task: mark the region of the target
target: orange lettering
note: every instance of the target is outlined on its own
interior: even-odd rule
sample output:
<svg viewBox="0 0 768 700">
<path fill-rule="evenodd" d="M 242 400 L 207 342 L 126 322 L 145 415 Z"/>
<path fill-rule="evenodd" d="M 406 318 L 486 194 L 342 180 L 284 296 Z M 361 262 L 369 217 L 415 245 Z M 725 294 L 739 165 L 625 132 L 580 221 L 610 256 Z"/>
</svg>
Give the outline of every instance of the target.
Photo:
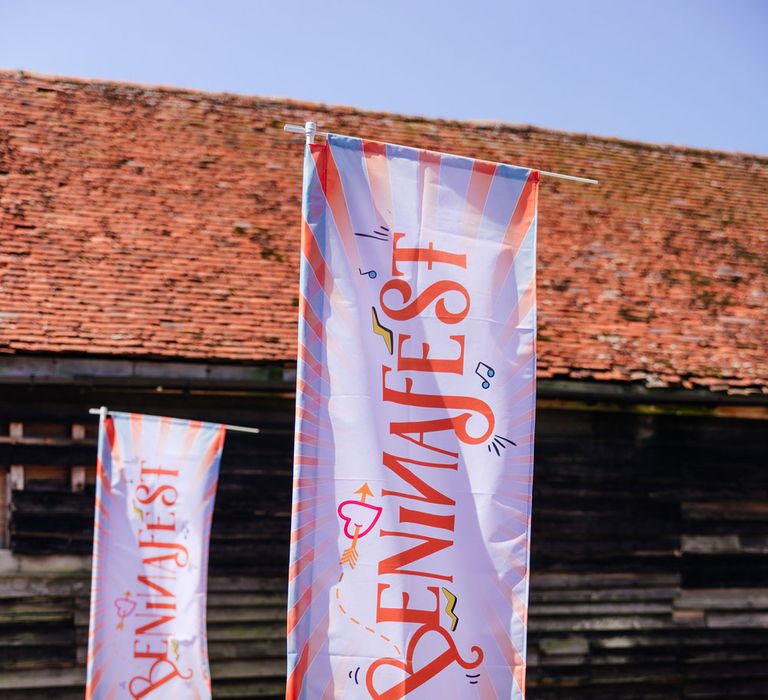
<svg viewBox="0 0 768 700">
<path fill-rule="evenodd" d="M 155 618 L 154 621 L 135 629 L 135 635 L 146 634 L 148 630 L 152 629 L 156 627 L 175 620 L 175 616 L 171 615 L 163 615 Z M 148 615 L 137 614 L 137 617 L 152 617 Z"/>
<path fill-rule="evenodd" d="M 147 528 L 150 530 L 158 530 L 175 531 L 175 513 L 170 513 L 172 521 L 171 523 L 162 523 L 160 520 L 160 515 L 158 514 L 154 523 L 147 521 Z"/>
<path fill-rule="evenodd" d="M 434 610 L 425 610 L 407 607 L 411 596 L 406 592 L 402 592 L 402 607 L 384 607 L 381 600 L 383 592 L 390 588 L 390 584 L 379 583 L 377 587 L 377 610 L 376 619 L 377 623 L 393 621 L 397 622 L 439 625 L 440 608 L 439 603 L 439 588 L 435 586 L 430 586 L 425 589 L 434 595 L 436 604 Z"/>
<path fill-rule="evenodd" d="M 133 654 L 134 658 L 144 658 L 165 659 L 167 655 L 167 647 L 168 643 L 167 640 L 160 641 L 165 649 L 161 652 L 150 651 L 149 641 L 145 645 L 145 651 L 142 652 L 137 650 L 136 645 L 140 643 L 136 639 L 134 642 L 134 649 Z"/>
<path fill-rule="evenodd" d="M 136 676 L 132 678 L 128 686 L 129 693 L 134 700 L 139 700 L 171 680 L 177 677 L 186 680 L 190 679 L 193 675 L 192 669 L 188 669 L 188 675 L 183 675 L 176 666 L 176 665 L 165 657 L 154 662 L 150 668 L 147 677 L 140 676 Z M 156 670 L 158 674 L 157 679 L 155 675 Z"/>
<path fill-rule="evenodd" d="M 168 597 L 175 597 L 175 594 L 169 590 L 150 580 L 148 576 L 141 575 L 137 577 L 138 582 L 143 584 L 149 587 L 153 588 L 162 595 Z M 165 578 L 175 580 L 175 577 L 156 577 L 159 578 Z"/>
<path fill-rule="evenodd" d="M 400 334 L 398 340 L 398 371 L 405 371 L 440 372 L 463 374 L 464 368 L 464 335 L 449 336 L 451 340 L 456 341 L 459 346 L 459 357 L 455 359 L 437 359 L 429 358 L 430 345 L 426 342 L 422 343 L 422 358 L 403 356 L 403 344 L 412 336 L 405 334 Z"/>
<path fill-rule="evenodd" d="M 449 419 L 440 419 L 442 420 L 424 421 L 396 422 L 390 423 L 390 434 L 398 436 L 424 448 L 458 459 L 458 453 L 435 446 L 424 441 L 425 434 L 433 432 L 439 432 L 447 430 L 452 430 L 453 426 Z M 417 435 L 419 439 L 416 439 L 410 435 Z"/>
<path fill-rule="evenodd" d="M 433 263 L 443 263 L 457 266 L 466 269 L 466 255 L 450 253 L 434 249 L 434 245 L 431 241 L 427 248 L 398 248 L 398 241 L 405 237 L 405 233 L 399 232 L 395 232 L 393 241 L 392 276 L 403 276 L 404 273 L 400 272 L 397 267 L 397 263 L 406 261 L 419 262 L 426 262 L 429 270 L 432 270 Z"/>
<path fill-rule="evenodd" d="M 453 532 L 455 528 L 455 515 L 440 515 L 418 511 L 401 506 L 400 509 L 399 521 L 401 524 L 410 523 L 447 530 Z"/>
<path fill-rule="evenodd" d="M 168 571 L 159 563 L 167 561 L 175 563 L 177 567 L 182 568 L 186 567 L 188 563 L 188 554 L 179 552 L 172 554 L 155 556 L 142 559 L 142 563 L 146 565 L 156 565 L 163 570 Z M 179 554 L 185 554 L 186 558 L 179 559 Z"/>
<path fill-rule="evenodd" d="M 450 665 L 455 662 L 465 669 L 474 669 L 482 663 L 484 654 L 480 647 L 472 646 L 470 651 L 476 656 L 473 661 L 464 660 L 460 655 L 455 643 L 449 633 L 439 626 L 430 626 L 425 624 L 418 629 L 409 642 L 406 651 L 406 659 L 405 663 L 398 659 L 390 658 L 382 658 L 375 661 L 370 665 L 366 675 L 366 687 L 372 700 L 399 700 L 437 675 Z M 419 669 L 414 669 L 414 662 L 415 650 L 421 640 L 425 635 L 431 633 L 442 636 L 447 644 L 446 650 Z M 377 669 L 383 666 L 391 666 L 406 673 L 405 679 L 383 692 L 378 692 L 375 687 L 374 680 Z"/>
<path fill-rule="evenodd" d="M 436 317 L 445 324 L 457 324 L 467 316 L 470 306 L 470 298 L 466 289 L 457 282 L 446 280 L 435 282 L 424 289 L 410 304 L 408 303 L 412 295 L 412 289 L 409 283 L 403 280 L 390 280 L 383 285 L 380 294 L 380 300 L 383 311 L 392 319 L 402 321 L 413 319 L 428 307 L 432 302 L 436 301 Z M 448 310 L 445 301 L 440 295 L 455 292 L 463 296 L 465 303 L 464 307 L 458 312 L 452 312 Z M 404 306 L 400 309 L 390 308 L 383 299 L 388 291 L 396 291 L 400 293 Z"/>
<path fill-rule="evenodd" d="M 171 470 L 163 469 L 159 467 L 155 468 L 149 468 L 142 466 L 141 469 L 141 475 L 142 479 L 146 475 L 168 476 L 177 477 L 180 472 L 177 470 Z"/>
<path fill-rule="evenodd" d="M 382 496 L 396 496 L 431 503 L 445 505 L 455 505 L 455 501 L 438 491 L 412 472 L 404 463 L 426 467 L 444 469 L 457 470 L 458 464 L 449 464 L 425 462 L 398 457 L 384 452 L 383 457 L 383 465 L 409 484 L 422 495 L 416 495 L 382 489 Z"/>
<path fill-rule="evenodd" d="M 413 381 L 410 377 L 405 379 L 405 391 L 398 391 L 386 386 L 386 374 L 391 371 L 390 367 L 382 366 L 382 384 L 384 401 L 414 406 L 434 408 L 457 409 L 466 409 L 475 413 L 465 412 L 441 421 L 423 422 L 432 426 L 427 432 L 439 430 L 453 430 L 460 441 L 469 444 L 478 444 L 484 442 L 492 435 L 495 424 L 495 419 L 491 408 L 483 401 L 473 397 L 432 394 L 420 394 L 412 391 Z M 478 436 L 471 435 L 467 429 L 469 421 L 476 415 L 484 418 L 487 426 L 484 432 Z M 393 427 L 401 431 L 403 424 L 390 423 L 390 433 L 394 432 Z"/>
<path fill-rule="evenodd" d="M 400 568 L 449 547 L 453 546 L 453 541 L 433 538 L 416 534 L 404 533 L 381 530 L 379 534 L 383 537 L 391 536 L 422 540 L 421 544 L 416 545 L 407 550 L 394 555 L 379 562 L 378 570 L 379 575 L 396 574 L 428 577 L 453 582 L 453 576 L 410 570 Z"/>
<path fill-rule="evenodd" d="M 162 485 L 153 491 L 147 486 L 143 484 L 139 484 L 136 489 L 137 493 L 137 499 L 141 504 L 150 504 L 160 496 L 163 503 L 167 506 L 171 506 L 175 504 L 178 496 L 178 492 L 173 486 L 167 485 Z M 170 491 L 172 495 L 166 495 L 162 493 L 165 491 Z M 139 495 L 139 491 L 143 491 L 143 498 Z"/>
</svg>

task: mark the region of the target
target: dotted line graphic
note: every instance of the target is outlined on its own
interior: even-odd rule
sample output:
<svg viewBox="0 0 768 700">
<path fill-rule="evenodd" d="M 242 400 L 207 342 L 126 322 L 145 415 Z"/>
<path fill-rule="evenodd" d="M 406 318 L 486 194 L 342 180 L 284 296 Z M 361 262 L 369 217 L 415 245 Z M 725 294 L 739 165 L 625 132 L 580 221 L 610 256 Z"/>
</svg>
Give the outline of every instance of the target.
<svg viewBox="0 0 768 700">
<path fill-rule="evenodd" d="M 378 633 L 375 629 L 362 623 L 348 613 L 341 601 L 340 592 L 341 583 L 344 577 L 344 573 L 343 570 L 339 577 L 339 578 L 335 593 L 338 607 L 342 614 L 346 616 L 352 623 L 362 627 L 370 633 L 379 637 L 393 647 L 398 657 L 401 657 L 401 651 L 399 647 L 392 642 L 391 638 L 383 634 Z"/>
</svg>

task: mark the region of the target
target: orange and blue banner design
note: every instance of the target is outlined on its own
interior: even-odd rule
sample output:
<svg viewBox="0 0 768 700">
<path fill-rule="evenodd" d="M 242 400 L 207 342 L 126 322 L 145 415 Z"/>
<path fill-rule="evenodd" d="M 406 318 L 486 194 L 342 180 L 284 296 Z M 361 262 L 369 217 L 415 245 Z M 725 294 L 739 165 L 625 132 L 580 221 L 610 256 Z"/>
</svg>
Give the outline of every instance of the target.
<svg viewBox="0 0 768 700">
<path fill-rule="evenodd" d="M 330 134 L 325 144 L 308 146 L 305 154 L 295 456 L 288 614 L 288 699 L 509 698 L 524 698 L 535 399 L 535 263 L 538 173 L 527 169 Z"/>
<path fill-rule="evenodd" d="M 211 692 L 206 633 L 206 598 L 209 540 L 225 427 L 217 424 L 135 414 L 113 412 L 101 421 L 97 461 L 94 548 L 87 667 L 86 699 L 171 698 L 210 699 Z"/>
</svg>

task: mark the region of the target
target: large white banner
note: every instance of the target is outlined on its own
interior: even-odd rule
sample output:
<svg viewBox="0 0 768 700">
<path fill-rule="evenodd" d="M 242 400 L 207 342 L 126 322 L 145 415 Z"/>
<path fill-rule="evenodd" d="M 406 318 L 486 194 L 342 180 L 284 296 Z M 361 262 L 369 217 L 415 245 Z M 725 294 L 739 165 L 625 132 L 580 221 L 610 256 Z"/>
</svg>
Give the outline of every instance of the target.
<svg viewBox="0 0 768 700">
<path fill-rule="evenodd" d="M 209 537 L 225 428 L 221 425 L 143 415 L 111 412 L 101 423 L 98 449 L 93 571 L 87 669 L 86 699 L 206 699 L 211 697 L 206 638 L 206 595 Z"/>
<path fill-rule="evenodd" d="M 530 516 L 535 398 L 535 252 L 538 173 L 526 169 L 332 135 L 326 144 L 308 146 L 305 158 L 295 470 L 288 620 L 288 698 L 519 698 L 524 695 Z"/>
</svg>

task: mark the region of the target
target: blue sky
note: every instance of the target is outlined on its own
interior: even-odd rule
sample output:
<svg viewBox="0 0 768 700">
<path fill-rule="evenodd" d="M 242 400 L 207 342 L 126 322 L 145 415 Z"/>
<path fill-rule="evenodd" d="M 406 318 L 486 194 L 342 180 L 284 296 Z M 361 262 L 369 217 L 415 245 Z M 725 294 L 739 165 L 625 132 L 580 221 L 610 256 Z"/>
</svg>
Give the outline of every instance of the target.
<svg viewBox="0 0 768 700">
<path fill-rule="evenodd" d="M 0 4 L 0 66 L 40 72 L 310 100 L 410 114 L 519 123 L 647 141 L 768 154 L 768 0 L 461 0 L 417 0 L 293 2 L 250 0 L 133 0 L 129 2 L 82 0 L 3 0 Z"/>
</svg>

